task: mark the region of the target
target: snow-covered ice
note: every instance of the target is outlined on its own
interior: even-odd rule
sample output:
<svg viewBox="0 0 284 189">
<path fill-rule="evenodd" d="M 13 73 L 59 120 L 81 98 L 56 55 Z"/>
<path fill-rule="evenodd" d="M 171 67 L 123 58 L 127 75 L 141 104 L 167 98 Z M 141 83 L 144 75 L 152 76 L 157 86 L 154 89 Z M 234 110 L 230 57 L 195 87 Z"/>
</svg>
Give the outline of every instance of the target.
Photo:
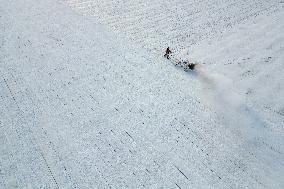
<svg viewBox="0 0 284 189">
<path fill-rule="evenodd" d="M 160 0 L 106 1 L 88 0 L 0 0 L 0 188 L 167 188 L 284 188 L 284 73 L 284 2 L 279 0 L 244 1 L 240 0 L 181 1 L 177 0 L 166 2 Z M 176 57 L 185 58 L 198 63 L 196 72 L 185 72 L 172 64 L 162 56 L 167 45 L 173 48 Z"/>
</svg>

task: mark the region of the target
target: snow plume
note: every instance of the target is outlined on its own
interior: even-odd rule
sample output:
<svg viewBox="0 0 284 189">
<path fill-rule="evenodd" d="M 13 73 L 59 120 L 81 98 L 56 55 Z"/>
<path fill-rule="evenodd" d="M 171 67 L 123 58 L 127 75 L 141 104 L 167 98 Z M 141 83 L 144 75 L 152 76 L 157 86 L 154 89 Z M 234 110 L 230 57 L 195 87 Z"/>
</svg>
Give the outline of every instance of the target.
<svg viewBox="0 0 284 189">
<path fill-rule="evenodd" d="M 209 100 L 208 104 L 212 104 L 212 106 L 216 111 L 219 114 L 223 117 L 226 125 L 236 128 L 241 128 L 244 133 L 248 133 L 253 134 L 250 132 L 248 130 L 252 131 L 253 130 L 258 130 L 265 127 L 265 123 L 261 120 L 257 113 L 247 106 L 243 97 L 234 91 L 233 84 L 232 80 L 225 76 L 217 73 L 213 73 L 209 72 L 199 64 L 196 67 L 198 77 L 202 82 L 204 84 L 203 88 L 205 97 Z"/>
</svg>

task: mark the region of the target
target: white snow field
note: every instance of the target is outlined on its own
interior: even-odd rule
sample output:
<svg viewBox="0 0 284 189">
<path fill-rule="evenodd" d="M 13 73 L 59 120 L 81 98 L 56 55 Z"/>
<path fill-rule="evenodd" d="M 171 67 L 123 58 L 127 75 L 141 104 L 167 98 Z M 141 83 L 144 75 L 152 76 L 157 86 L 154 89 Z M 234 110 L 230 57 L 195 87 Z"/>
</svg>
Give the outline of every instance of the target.
<svg viewBox="0 0 284 189">
<path fill-rule="evenodd" d="M 158 0 L 133 1 L 61 0 L 0 0 L 0 189 L 17 188 L 57 188 L 61 189 L 114 188 L 215 188 L 284 189 L 284 12 L 284 0 L 266 0 L 252 1 L 232 0 L 189 1 L 173 0 L 165 2 Z M 172 64 L 162 56 L 167 45 L 173 48 L 174 56 L 200 63 L 194 72 L 186 72 Z"/>
</svg>

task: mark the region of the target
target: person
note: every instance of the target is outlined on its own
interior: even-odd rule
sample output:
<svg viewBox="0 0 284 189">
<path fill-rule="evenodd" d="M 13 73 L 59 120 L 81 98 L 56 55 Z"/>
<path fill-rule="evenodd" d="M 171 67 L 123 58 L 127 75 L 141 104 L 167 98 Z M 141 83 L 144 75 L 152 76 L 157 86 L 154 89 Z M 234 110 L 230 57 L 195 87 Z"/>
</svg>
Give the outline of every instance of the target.
<svg viewBox="0 0 284 189">
<path fill-rule="evenodd" d="M 166 52 L 164 56 L 165 57 L 168 59 L 170 59 L 169 54 L 173 52 L 168 48 L 170 47 L 167 47 Z"/>
</svg>

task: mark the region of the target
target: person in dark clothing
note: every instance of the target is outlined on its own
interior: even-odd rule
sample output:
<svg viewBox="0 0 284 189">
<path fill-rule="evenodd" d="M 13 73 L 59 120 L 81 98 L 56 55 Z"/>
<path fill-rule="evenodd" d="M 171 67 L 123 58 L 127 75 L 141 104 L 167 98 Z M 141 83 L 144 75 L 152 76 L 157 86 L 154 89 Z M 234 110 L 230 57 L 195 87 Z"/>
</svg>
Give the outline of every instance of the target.
<svg viewBox="0 0 284 189">
<path fill-rule="evenodd" d="M 168 48 L 170 47 L 167 47 L 166 52 L 164 56 L 165 57 L 168 59 L 170 59 L 169 54 L 173 52 Z"/>
</svg>

